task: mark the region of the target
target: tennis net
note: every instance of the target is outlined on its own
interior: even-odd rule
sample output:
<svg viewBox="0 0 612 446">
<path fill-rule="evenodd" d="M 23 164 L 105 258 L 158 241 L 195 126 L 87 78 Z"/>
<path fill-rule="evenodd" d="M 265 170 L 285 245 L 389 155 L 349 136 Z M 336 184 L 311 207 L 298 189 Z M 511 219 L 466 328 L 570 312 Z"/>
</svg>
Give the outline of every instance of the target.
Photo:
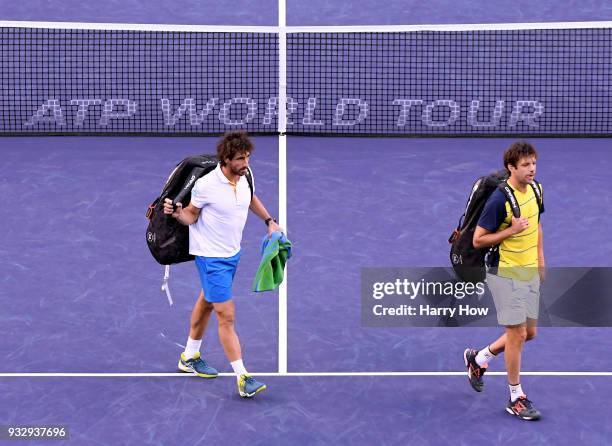
<svg viewBox="0 0 612 446">
<path fill-rule="evenodd" d="M 612 27 L 562 24 L 557 27 L 460 27 L 399 30 L 393 27 L 355 29 L 337 28 L 271 28 L 242 31 L 230 28 L 226 31 L 204 27 L 193 29 L 98 29 L 31 27 L 6 23 L 0 27 L 0 134 L 113 134 L 210 135 L 241 127 L 255 134 L 275 134 L 284 127 L 288 134 L 342 135 L 457 136 L 612 136 Z M 279 89 L 279 67 L 285 70 L 287 126 L 278 126 Z M 283 49 L 279 44 L 281 31 L 287 39 Z"/>
</svg>

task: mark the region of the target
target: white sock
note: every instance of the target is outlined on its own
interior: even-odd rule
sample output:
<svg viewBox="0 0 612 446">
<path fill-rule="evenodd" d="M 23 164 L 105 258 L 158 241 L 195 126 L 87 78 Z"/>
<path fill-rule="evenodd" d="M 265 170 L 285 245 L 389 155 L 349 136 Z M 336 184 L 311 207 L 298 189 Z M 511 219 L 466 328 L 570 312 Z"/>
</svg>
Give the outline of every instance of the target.
<svg viewBox="0 0 612 446">
<path fill-rule="evenodd" d="M 493 354 L 490 349 L 488 345 L 487 347 L 483 349 L 478 352 L 476 357 L 475 360 L 478 365 L 482 367 L 487 365 L 491 359 L 493 359 L 496 355 Z"/>
<path fill-rule="evenodd" d="M 520 383 L 516 385 L 513 385 L 509 384 L 510 393 L 510 397 L 512 402 L 516 401 L 518 398 L 525 395 L 523 391 Z"/>
<path fill-rule="evenodd" d="M 184 353 L 187 360 L 188 359 L 195 357 L 195 353 L 199 352 L 201 346 L 202 340 L 203 339 L 195 340 L 189 337 L 186 346 Z"/>
<path fill-rule="evenodd" d="M 239 359 L 230 363 L 233 369 L 234 373 L 236 373 L 238 379 L 242 374 L 246 374 L 248 373 L 243 363 L 242 359 Z"/>
</svg>

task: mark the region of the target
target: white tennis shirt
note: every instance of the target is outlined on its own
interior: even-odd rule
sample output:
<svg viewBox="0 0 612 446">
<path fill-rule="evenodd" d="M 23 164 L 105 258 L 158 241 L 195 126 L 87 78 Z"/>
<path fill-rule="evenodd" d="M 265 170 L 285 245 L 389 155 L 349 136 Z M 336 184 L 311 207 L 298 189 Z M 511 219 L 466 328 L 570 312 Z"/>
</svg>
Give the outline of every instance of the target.
<svg viewBox="0 0 612 446">
<path fill-rule="evenodd" d="M 251 192 L 246 177 L 241 176 L 235 188 L 222 172 L 220 164 L 218 164 L 215 170 L 207 175 L 197 180 L 192 190 L 191 203 L 196 207 L 202 209 L 196 222 L 189 226 L 189 251 L 191 255 L 210 257 L 231 257 L 238 253 L 241 248 L 242 233 L 247 219 L 251 198 Z"/>
</svg>

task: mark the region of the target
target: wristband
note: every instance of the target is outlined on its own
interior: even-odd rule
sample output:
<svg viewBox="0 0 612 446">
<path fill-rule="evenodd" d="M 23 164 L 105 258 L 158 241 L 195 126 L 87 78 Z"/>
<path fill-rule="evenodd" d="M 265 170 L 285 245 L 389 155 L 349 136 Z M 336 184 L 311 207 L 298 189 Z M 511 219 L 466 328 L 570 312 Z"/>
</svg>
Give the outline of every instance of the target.
<svg viewBox="0 0 612 446">
<path fill-rule="evenodd" d="M 273 221 L 276 223 L 277 221 L 275 218 L 271 217 L 270 217 L 265 220 L 265 225 L 268 226 L 269 226 L 270 222 Z"/>
</svg>

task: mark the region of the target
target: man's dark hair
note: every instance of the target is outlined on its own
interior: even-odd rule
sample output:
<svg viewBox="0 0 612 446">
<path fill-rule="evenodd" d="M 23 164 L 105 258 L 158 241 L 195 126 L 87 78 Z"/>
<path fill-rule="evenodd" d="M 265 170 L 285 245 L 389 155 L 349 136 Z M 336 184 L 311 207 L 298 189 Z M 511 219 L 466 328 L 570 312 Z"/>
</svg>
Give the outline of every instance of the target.
<svg viewBox="0 0 612 446">
<path fill-rule="evenodd" d="M 517 164 L 521 158 L 535 156 L 537 160 L 537 153 L 534 147 L 529 143 L 524 141 L 520 141 L 514 143 L 504 152 L 503 159 L 504 168 L 509 172 L 508 165 L 512 165 L 513 167 L 517 167 Z"/>
<path fill-rule="evenodd" d="M 238 130 L 240 131 L 232 131 L 225 134 L 217 145 L 217 157 L 221 165 L 225 165 L 225 159 L 229 159 L 232 160 L 237 154 L 246 153 L 252 153 L 254 148 L 252 143 L 250 140 L 246 131 Z"/>
</svg>

